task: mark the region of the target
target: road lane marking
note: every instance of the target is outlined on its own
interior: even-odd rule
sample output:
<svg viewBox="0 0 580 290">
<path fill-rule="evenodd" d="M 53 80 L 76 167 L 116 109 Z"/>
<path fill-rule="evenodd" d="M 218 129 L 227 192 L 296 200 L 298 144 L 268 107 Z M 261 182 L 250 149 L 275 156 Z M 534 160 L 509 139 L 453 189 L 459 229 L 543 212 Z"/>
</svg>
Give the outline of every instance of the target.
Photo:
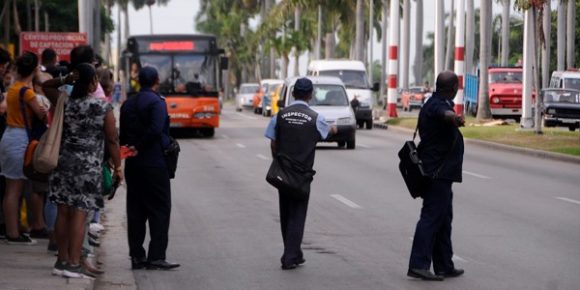
<svg viewBox="0 0 580 290">
<path fill-rule="evenodd" d="M 252 120 L 257 120 L 257 118 L 252 116 L 248 116 L 242 113 L 237 112 L 236 115 L 240 116 L 244 118 L 246 118 Z"/>
<path fill-rule="evenodd" d="M 358 146 L 364 148 L 369 149 L 373 147 L 364 144 L 360 144 L 359 142 Z"/>
<path fill-rule="evenodd" d="M 269 158 L 268 157 L 261 154 L 257 154 L 257 156 L 256 154 L 257 158 L 268 161 L 271 159 Z"/>
<path fill-rule="evenodd" d="M 332 194 L 330 196 L 336 199 L 346 205 L 352 208 L 359 209 L 363 208 L 362 207 L 350 200 L 346 198 L 339 194 Z"/>
<path fill-rule="evenodd" d="M 237 143 L 236 146 L 240 148 L 246 148 L 246 146 L 240 143 Z"/>
<path fill-rule="evenodd" d="M 576 200 L 563 197 L 554 197 L 557 199 L 568 202 L 580 205 L 580 201 Z"/>
<path fill-rule="evenodd" d="M 490 177 L 483 175 L 467 171 L 464 170 L 463 173 L 469 175 L 483 179 L 490 179 Z"/>
<path fill-rule="evenodd" d="M 222 138 L 225 139 L 230 139 L 230 137 L 229 136 L 224 134 L 223 136 L 222 134 Z"/>
</svg>

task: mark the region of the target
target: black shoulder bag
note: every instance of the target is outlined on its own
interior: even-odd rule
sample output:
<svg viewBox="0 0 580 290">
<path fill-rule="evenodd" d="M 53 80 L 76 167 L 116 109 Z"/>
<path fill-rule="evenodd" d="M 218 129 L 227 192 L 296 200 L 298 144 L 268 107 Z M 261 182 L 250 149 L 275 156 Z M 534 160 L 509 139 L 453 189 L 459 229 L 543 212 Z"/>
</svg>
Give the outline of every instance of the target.
<svg viewBox="0 0 580 290">
<path fill-rule="evenodd" d="M 412 198 L 423 197 L 429 188 L 433 179 L 437 178 L 454 148 L 457 140 L 457 134 L 455 137 L 452 146 L 446 155 L 441 164 L 433 174 L 427 174 L 423 168 L 423 164 L 419 156 L 416 145 L 414 141 L 415 140 L 419 125 L 419 120 L 418 118 L 417 126 L 414 132 L 412 140 L 406 141 L 398 153 L 399 159 L 400 159 L 399 168 L 406 185 Z"/>
<path fill-rule="evenodd" d="M 316 172 L 300 162 L 294 159 L 286 154 L 277 152 L 274 157 L 266 176 L 266 181 L 273 186 L 285 194 L 289 194 L 296 199 L 304 199 L 310 194 L 310 185 Z M 276 130 L 276 141 L 279 145 L 279 137 L 280 133 L 278 127 Z M 279 113 L 277 119 L 277 125 L 279 125 L 281 120 Z"/>
</svg>

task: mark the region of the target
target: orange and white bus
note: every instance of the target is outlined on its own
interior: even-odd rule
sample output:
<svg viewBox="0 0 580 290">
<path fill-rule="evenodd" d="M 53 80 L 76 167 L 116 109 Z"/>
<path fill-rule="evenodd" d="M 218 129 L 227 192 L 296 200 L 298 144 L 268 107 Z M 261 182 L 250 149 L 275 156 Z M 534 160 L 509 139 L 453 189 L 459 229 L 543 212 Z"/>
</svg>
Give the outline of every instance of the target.
<svg viewBox="0 0 580 290">
<path fill-rule="evenodd" d="M 222 69 L 227 69 L 227 58 L 223 57 L 224 50 L 218 48 L 216 37 L 211 35 L 144 35 L 140 36 L 133 36 L 128 39 L 127 49 L 123 56 L 123 66 L 126 76 L 127 93 L 129 97 L 139 90 L 137 77 L 140 67 L 149 66 L 155 67 L 159 73 L 160 82 L 159 93 L 166 98 L 172 128 L 186 128 L 198 130 L 205 136 L 212 137 L 215 133 L 215 128 L 219 127 L 219 116 L 220 112 L 219 93 L 221 81 Z"/>
</svg>

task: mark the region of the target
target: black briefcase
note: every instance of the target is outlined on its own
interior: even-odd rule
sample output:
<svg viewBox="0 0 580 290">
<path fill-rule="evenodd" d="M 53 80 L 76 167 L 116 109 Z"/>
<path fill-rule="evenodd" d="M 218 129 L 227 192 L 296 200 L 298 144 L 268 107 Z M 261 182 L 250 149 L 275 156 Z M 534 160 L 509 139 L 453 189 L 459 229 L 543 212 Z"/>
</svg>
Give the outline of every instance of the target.
<svg viewBox="0 0 580 290">
<path fill-rule="evenodd" d="M 316 172 L 303 164 L 288 156 L 289 155 L 278 153 L 273 160 L 266 176 L 266 181 L 270 184 L 278 189 L 282 192 L 292 195 L 293 198 L 302 199 L 308 196 L 310 191 L 310 185 Z"/>
<path fill-rule="evenodd" d="M 422 197 L 427 191 L 432 181 L 431 175 L 426 174 L 423 168 L 423 164 L 418 155 L 417 149 L 414 141 L 406 141 L 398 154 L 400 160 L 399 169 L 406 185 L 412 198 Z"/>
</svg>

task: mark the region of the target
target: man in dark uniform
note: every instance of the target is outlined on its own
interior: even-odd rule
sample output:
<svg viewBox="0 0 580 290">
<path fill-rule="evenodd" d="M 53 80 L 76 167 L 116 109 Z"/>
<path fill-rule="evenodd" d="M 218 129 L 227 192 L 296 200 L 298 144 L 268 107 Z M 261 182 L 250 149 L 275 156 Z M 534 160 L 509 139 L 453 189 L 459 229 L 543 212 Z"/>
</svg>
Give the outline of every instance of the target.
<svg viewBox="0 0 580 290">
<path fill-rule="evenodd" d="M 140 92 L 126 101 L 121 108 L 120 123 L 120 143 L 134 148 L 134 156 L 127 158 L 125 166 L 125 174 L 127 186 L 127 211 L 129 248 L 132 261 L 132 269 L 140 269 L 145 268 L 167 270 L 181 266 L 166 261 L 166 251 L 168 243 L 168 234 L 170 222 L 171 202 L 170 179 L 164 156 L 164 149 L 170 145 L 169 132 L 169 118 L 165 101 L 156 91 L 159 81 L 157 70 L 151 67 L 143 67 L 139 73 Z M 146 231 L 146 222 L 149 222 L 150 233 L 151 239 L 147 255 L 143 247 Z"/>
<path fill-rule="evenodd" d="M 461 269 L 456 269 L 452 260 L 453 253 L 451 239 L 451 226 L 453 214 L 452 207 L 452 182 L 462 182 L 462 168 L 464 148 L 463 137 L 458 128 L 464 125 L 464 118 L 453 111 L 454 105 L 452 101 L 457 92 L 459 83 L 458 78 L 453 72 L 446 71 L 439 74 L 436 83 L 436 90 L 433 95 L 423 106 L 419 115 L 419 130 L 421 141 L 417 148 L 423 163 L 424 169 L 434 177 L 430 187 L 423 197 L 423 205 L 419 221 L 416 228 L 409 265 L 408 276 L 425 280 L 435 280 L 440 281 L 447 277 L 457 277 L 465 272 Z M 432 260 L 435 274 L 429 271 Z"/>
<path fill-rule="evenodd" d="M 312 169 L 314 162 L 316 142 L 327 138 L 329 133 L 336 134 L 336 127 L 326 123 L 324 117 L 309 108 L 308 101 L 312 98 L 313 86 L 311 81 L 306 78 L 300 78 L 295 82 L 293 93 L 295 101 L 279 112 L 280 118 L 279 124 L 276 116 L 273 117 L 268 126 L 265 136 L 271 140 L 271 149 L 273 157 L 278 153 L 283 153 Z M 293 198 L 293 194 L 279 191 L 279 201 L 281 229 L 284 245 L 284 252 L 281 258 L 282 269 L 287 270 L 294 269 L 305 262 L 301 248 L 308 205 L 309 195 L 302 199 Z"/>
</svg>

